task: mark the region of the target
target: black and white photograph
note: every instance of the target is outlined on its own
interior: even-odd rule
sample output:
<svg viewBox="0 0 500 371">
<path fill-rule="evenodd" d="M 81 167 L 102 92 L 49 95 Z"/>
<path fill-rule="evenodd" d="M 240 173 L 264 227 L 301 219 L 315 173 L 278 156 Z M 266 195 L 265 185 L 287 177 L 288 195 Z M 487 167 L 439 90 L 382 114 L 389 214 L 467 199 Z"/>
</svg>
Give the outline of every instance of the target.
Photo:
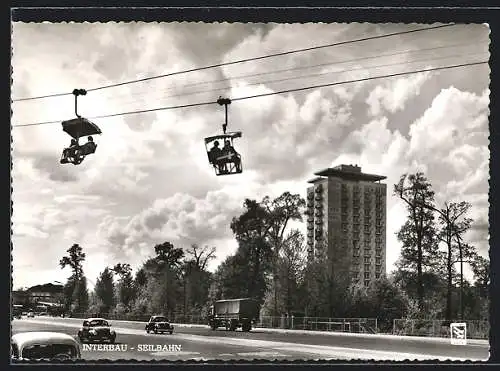
<svg viewBox="0 0 500 371">
<path fill-rule="evenodd" d="M 12 157 L 12 221 L 11 362 L 42 360 L 59 361 L 137 360 L 166 361 L 237 360 L 482 361 L 489 359 L 489 178 L 490 30 L 488 24 L 430 23 L 365 23 L 29 22 L 12 21 L 11 153 Z"/>
</svg>

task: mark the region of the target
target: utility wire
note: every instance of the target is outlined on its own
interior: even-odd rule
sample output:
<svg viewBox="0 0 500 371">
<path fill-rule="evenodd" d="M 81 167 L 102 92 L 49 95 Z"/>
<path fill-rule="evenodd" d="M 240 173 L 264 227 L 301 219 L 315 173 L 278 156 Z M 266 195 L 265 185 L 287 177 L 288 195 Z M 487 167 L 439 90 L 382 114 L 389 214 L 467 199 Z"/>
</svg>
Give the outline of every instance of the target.
<svg viewBox="0 0 500 371">
<path fill-rule="evenodd" d="M 360 42 L 406 34 L 448 27 L 457 25 L 455 24 L 446 24 L 444 25 L 434 26 L 412 30 L 398 32 L 387 34 L 368 37 L 352 40 L 333 43 L 329 44 L 306 48 L 271 54 L 222 63 L 201 67 L 159 75 L 117 83 L 111 84 L 89 89 L 85 89 L 89 92 L 141 82 L 157 79 L 170 76 L 182 74 L 231 65 L 281 56 L 326 48 Z M 51 94 L 39 96 L 16 99 L 12 100 L 15 102 L 62 96 L 70 95 L 73 93 L 57 93 L 55 94 Z"/>
<path fill-rule="evenodd" d="M 240 79 L 276 74 L 277 73 L 286 72 L 330 66 L 338 64 L 343 64 L 367 60 L 387 57 L 392 56 L 403 55 L 409 53 L 425 52 L 430 51 L 455 47 L 477 46 L 479 44 L 461 43 L 457 44 L 444 45 L 436 47 L 420 49 L 411 49 L 395 52 L 382 54 L 374 56 L 370 56 L 351 59 L 346 60 L 332 61 L 314 65 L 300 66 L 296 67 L 249 74 L 240 75 L 227 78 L 186 84 L 181 85 L 180 87 L 184 88 L 205 85 L 218 83 Z M 179 88 L 176 86 L 172 86 L 160 91 L 169 91 Z M 140 91 L 129 95 L 133 97 L 143 95 Z"/>
<path fill-rule="evenodd" d="M 475 56 L 479 55 L 475 52 L 473 53 L 461 54 L 457 54 L 438 57 L 431 58 L 417 59 L 405 62 L 398 62 L 379 65 L 365 66 L 361 66 L 354 68 L 335 71 L 320 72 L 311 74 L 287 77 L 278 79 L 261 81 L 250 83 L 245 86 L 254 86 L 264 84 L 278 83 L 293 80 L 298 80 L 307 78 L 318 77 L 333 74 L 339 74 L 356 71 L 373 69 L 409 64 L 427 62 L 432 62 L 440 60 L 473 55 Z M 231 89 L 231 86 L 227 86 L 223 87 L 220 87 L 207 90 L 182 93 L 170 95 L 162 96 L 160 100 L 168 98 L 175 98 L 222 91 Z M 485 52 L 480 54 L 486 54 Z"/>
<path fill-rule="evenodd" d="M 358 79 L 349 80 L 331 83 L 290 89 L 278 91 L 230 99 L 233 101 L 238 101 L 287 93 L 309 90 L 339 85 L 373 80 L 407 75 L 441 70 L 445 70 L 464 67 L 485 64 L 489 61 L 480 61 L 454 65 L 430 68 L 419 70 L 369 77 Z M 89 119 L 97 119 L 136 114 L 155 112 L 160 111 L 194 107 L 217 104 L 217 101 L 211 101 L 205 102 L 173 106 L 162 107 L 150 109 L 125 112 L 89 117 Z M 45 125 L 59 123 L 64 120 L 58 120 L 56 121 L 51 121 L 27 124 L 12 125 L 12 127 L 23 127 Z"/>
</svg>

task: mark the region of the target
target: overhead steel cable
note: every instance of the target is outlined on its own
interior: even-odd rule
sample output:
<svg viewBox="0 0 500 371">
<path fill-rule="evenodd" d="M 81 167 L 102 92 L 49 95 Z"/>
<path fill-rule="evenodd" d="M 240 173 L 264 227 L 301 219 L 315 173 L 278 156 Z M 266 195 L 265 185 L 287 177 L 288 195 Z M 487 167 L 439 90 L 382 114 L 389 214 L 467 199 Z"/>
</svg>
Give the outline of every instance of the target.
<svg viewBox="0 0 500 371">
<path fill-rule="evenodd" d="M 409 49 L 401 51 L 372 56 L 362 57 L 344 60 L 333 61 L 312 65 L 293 67 L 294 68 L 281 69 L 263 72 L 233 76 L 228 78 L 185 84 L 178 86 L 172 86 L 159 90 L 163 92 L 174 90 L 179 88 L 183 88 L 206 85 L 219 83 L 241 79 L 249 78 L 287 72 L 331 66 L 339 64 L 344 64 L 366 60 L 375 59 L 393 56 L 404 55 L 410 53 L 419 53 L 436 50 L 457 47 L 478 46 L 478 44 L 464 43 L 458 43 L 460 44 L 441 45 L 443 46 L 419 49 Z M 132 98 L 144 94 L 141 92 L 133 92 L 129 94 Z M 120 99 L 120 96 L 110 98 L 111 100 Z"/>
<path fill-rule="evenodd" d="M 354 68 L 335 71 L 320 72 L 311 74 L 294 76 L 271 80 L 259 81 L 247 84 L 244 86 L 256 86 L 266 84 L 278 83 L 287 81 L 318 77 L 328 75 L 360 71 L 402 65 L 426 62 L 432 62 L 440 60 L 474 55 L 475 56 L 479 55 L 475 52 L 473 53 L 449 55 L 438 57 L 430 58 L 416 59 L 411 61 L 390 63 L 379 65 L 365 66 L 361 66 Z M 176 98 L 195 95 L 228 90 L 232 88 L 232 86 L 226 86 L 224 87 L 220 87 L 207 90 L 182 93 L 163 96 L 159 99 L 161 100 L 168 98 Z M 135 99 L 133 100 L 136 102 L 139 100 Z M 487 54 L 486 52 L 480 54 Z"/>
<path fill-rule="evenodd" d="M 479 65 L 488 63 L 488 61 L 479 61 L 454 65 L 444 66 L 404 72 L 390 74 L 342 81 L 330 83 L 283 90 L 243 97 L 231 98 L 232 101 L 238 101 L 287 93 L 302 91 L 340 85 L 352 83 L 368 81 L 414 74 L 442 70 L 446 70 L 456 68 Z M 210 105 L 217 104 L 217 101 L 211 101 L 205 102 L 173 106 L 161 107 L 149 109 L 125 112 L 89 117 L 89 119 L 100 119 L 135 114 L 147 113 L 168 110 Z M 27 124 L 12 125 L 12 127 L 24 127 L 44 125 L 59 123 L 64 120 L 58 120 L 56 121 L 51 121 Z"/>
<path fill-rule="evenodd" d="M 397 32 L 386 34 L 367 37 L 358 39 L 339 42 L 288 51 L 249 58 L 234 61 L 215 64 L 201 67 L 158 75 L 137 79 L 130 80 L 123 82 L 110 84 L 88 89 L 87 92 L 95 91 L 141 82 L 177 75 L 199 71 L 231 65 L 239 64 L 247 62 L 261 60 L 281 56 L 299 53 L 337 46 L 391 37 L 401 35 L 454 26 L 457 24 L 447 24 Z M 32 100 L 71 95 L 73 93 L 57 93 L 31 97 L 14 99 L 13 102 Z"/>
</svg>

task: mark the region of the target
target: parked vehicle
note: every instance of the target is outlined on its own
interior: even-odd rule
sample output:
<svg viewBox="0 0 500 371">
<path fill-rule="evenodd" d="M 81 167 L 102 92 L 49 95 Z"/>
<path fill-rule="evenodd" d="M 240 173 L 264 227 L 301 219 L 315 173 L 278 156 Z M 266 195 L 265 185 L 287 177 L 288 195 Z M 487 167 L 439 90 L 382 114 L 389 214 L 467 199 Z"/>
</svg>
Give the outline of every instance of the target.
<svg viewBox="0 0 500 371">
<path fill-rule="evenodd" d="M 27 315 L 28 318 L 34 318 L 35 316 L 33 312 L 28 312 Z"/>
<path fill-rule="evenodd" d="M 56 361 L 81 359 L 81 353 L 79 343 L 71 336 L 63 333 L 53 332 L 25 332 L 14 334 L 11 339 L 11 358 L 14 360 L 58 360 Z"/>
<path fill-rule="evenodd" d="M 116 332 L 111 329 L 111 324 L 106 320 L 102 318 L 89 318 L 84 320 L 82 328 L 78 332 L 78 337 L 81 342 L 90 341 L 88 342 L 97 341 L 109 341 L 110 343 L 114 343 L 116 339 Z"/>
<path fill-rule="evenodd" d="M 173 332 L 174 328 L 170 323 L 168 319 L 164 316 L 156 315 L 155 316 L 151 316 L 148 322 L 145 327 L 145 330 L 147 333 L 154 332 L 155 334 L 168 332 L 170 334 L 174 333 Z"/>
<path fill-rule="evenodd" d="M 211 313 L 209 317 L 209 325 L 214 331 L 219 327 L 224 327 L 228 330 L 233 331 L 240 327 L 246 332 L 250 331 L 252 327 L 252 323 L 257 320 L 259 312 L 259 305 L 255 300 L 248 298 L 243 298 L 239 299 L 221 300 L 215 302 L 213 306 L 211 306 Z"/>
</svg>

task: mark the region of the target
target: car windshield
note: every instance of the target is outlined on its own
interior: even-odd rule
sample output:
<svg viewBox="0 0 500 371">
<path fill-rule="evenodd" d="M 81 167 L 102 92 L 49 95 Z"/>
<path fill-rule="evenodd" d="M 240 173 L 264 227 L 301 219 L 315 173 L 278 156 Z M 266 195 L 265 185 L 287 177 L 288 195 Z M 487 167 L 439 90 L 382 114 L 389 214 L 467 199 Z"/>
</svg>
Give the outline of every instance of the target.
<svg viewBox="0 0 500 371">
<path fill-rule="evenodd" d="M 166 322 L 168 321 L 166 317 L 157 317 L 153 319 L 153 322 Z"/>
<path fill-rule="evenodd" d="M 66 355 L 67 357 L 76 358 L 77 352 L 75 346 L 67 344 L 50 344 L 46 345 L 35 345 L 29 346 L 23 349 L 22 354 L 22 359 L 53 359 L 61 355 Z"/>
<path fill-rule="evenodd" d="M 108 321 L 102 320 L 93 320 L 89 322 L 88 321 L 88 326 L 92 327 L 103 326 L 109 326 L 107 322 Z"/>
</svg>

